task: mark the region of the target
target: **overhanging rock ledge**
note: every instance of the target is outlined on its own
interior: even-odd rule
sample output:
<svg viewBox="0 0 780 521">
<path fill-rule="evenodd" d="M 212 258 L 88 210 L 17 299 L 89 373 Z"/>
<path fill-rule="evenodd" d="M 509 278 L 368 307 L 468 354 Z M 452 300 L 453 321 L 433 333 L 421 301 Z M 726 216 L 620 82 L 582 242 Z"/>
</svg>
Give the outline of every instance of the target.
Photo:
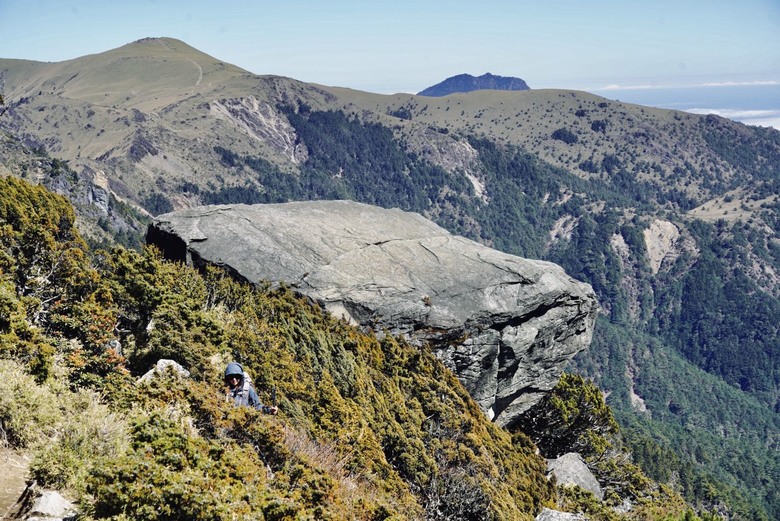
<svg viewBox="0 0 780 521">
<path fill-rule="evenodd" d="M 420 215 L 395 209 L 390 210 L 349 201 L 314 201 L 259 205 L 220 205 L 192 208 L 158 216 L 148 229 L 147 242 L 158 246 L 168 258 L 195 264 L 222 265 L 249 282 L 285 282 L 334 313 L 362 326 L 406 336 L 413 344 L 429 343 L 441 360 L 452 369 L 489 417 L 502 426 L 510 425 L 556 384 L 568 360 L 590 344 L 598 305 L 591 287 L 570 277 L 556 264 L 509 255 L 448 232 Z"/>
</svg>

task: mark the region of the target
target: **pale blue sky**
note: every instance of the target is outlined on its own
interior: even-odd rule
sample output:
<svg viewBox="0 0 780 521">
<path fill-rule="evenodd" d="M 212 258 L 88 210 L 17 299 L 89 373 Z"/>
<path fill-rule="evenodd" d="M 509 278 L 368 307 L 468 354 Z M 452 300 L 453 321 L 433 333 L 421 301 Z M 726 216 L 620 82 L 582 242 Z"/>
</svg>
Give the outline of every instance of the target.
<svg viewBox="0 0 780 521">
<path fill-rule="evenodd" d="M 490 73 L 523 78 L 533 88 L 571 88 L 593 90 L 609 85 L 693 85 L 718 82 L 780 81 L 780 0 L 481 0 L 353 1 L 339 0 L 213 1 L 137 0 L 0 0 L 0 57 L 59 61 L 108 50 L 147 36 L 174 36 L 213 56 L 257 73 L 288 76 L 304 81 L 383 93 L 416 92 L 453 75 Z"/>
</svg>

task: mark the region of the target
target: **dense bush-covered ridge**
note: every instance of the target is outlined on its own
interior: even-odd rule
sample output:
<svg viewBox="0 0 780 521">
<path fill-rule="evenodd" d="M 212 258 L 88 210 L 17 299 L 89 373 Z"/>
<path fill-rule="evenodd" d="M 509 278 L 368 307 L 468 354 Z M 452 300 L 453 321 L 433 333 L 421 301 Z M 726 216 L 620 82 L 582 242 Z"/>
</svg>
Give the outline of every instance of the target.
<svg viewBox="0 0 780 521">
<path fill-rule="evenodd" d="M 82 464 L 100 469 L 81 491 L 92 495 L 95 517 L 123 515 L 138 518 L 227 518 L 236 513 L 274 518 L 310 517 L 342 519 L 387 517 L 414 518 L 433 507 L 506 519 L 530 518 L 537 509 L 552 502 L 552 489 L 544 474 L 544 464 L 527 439 L 501 431 L 487 421 L 456 380 L 430 355 L 387 337 L 381 342 L 337 321 L 286 291 L 253 290 L 215 272 L 204 278 L 189 268 L 164 262 L 151 251 L 140 253 L 122 249 L 98 253 L 91 263 L 72 225 L 72 213 L 64 199 L 10 178 L 1 193 L 14 195 L 5 210 L 3 252 L 9 254 L 27 246 L 40 248 L 38 265 L 16 255 L 8 255 L 2 269 L 5 306 L 14 305 L 14 326 L 3 324 L 3 357 L 40 362 L 25 364 L 47 388 L 63 378 L 75 389 L 91 389 L 106 395 L 110 406 L 127 424 L 128 450 L 122 453 L 80 453 Z M 229 407 L 221 399 L 219 366 L 213 358 L 241 360 L 252 374 L 264 399 L 270 400 L 269 391 L 275 387 L 284 414 L 276 419 Z M 64 277 L 48 292 L 60 291 L 54 305 L 37 294 L 19 295 L 28 265 L 50 270 L 64 252 L 79 251 L 77 271 L 90 282 Z M 131 375 L 148 369 L 150 360 L 172 358 L 194 371 L 192 380 L 165 379 L 148 386 L 134 384 Z M 26 236 L 25 224 L 9 206 L 32 200 L 44 217 L 33 231 L 52 240 L 42 243 Z M 80 487 L 77 474 L 69 475 L 67 467 L 56 474 L 38 459 L 32 464 L 37 477 L 47 485 Z M 23 439 L 26 429 L 4 419 L 4 428 L 17 445 L 36 445 Z M 56 242 L 58 235 L 72 240 L 73 244 Z"/>
<path fill-rule="evenodd" d="M 33 453 L 32 474 L 43 485 L 68 490 L 80 499 L 86 516 L 93 518 L 134 519 L 532 519 L 541 508 L 557 503 L 553 484 L 545 475 L 545 464 L 533 442 L 522 433 L 509 434 L 489 422 L 453 376 L 428 352 L 410 347 L 399 339 L 364 334 L 284 289 L 252 288 L 215 269 L 202 274 L 182 265 L 166 262 L 152 249 L 89 252 L 73 226 L 72 210 L 64 199 L 21 181 L 1 178 L 2 314 L 11 318 L 0 324 L 0 423 L 7 441 Z M 282 413 L 275 417 L 229 405 L 222 395 L 221 370 L 230 359 L 240 360 L 252 375 L 263 401 L 278 396 Z M 596 519 L 646 519 L 652 509 L 680 519 L 687 508 L 672 495 L 655 493 L 649 482 L 634 494 L 641 502 L 629 516 L 606 509 Z M 171 372 L 144 384 L 135 378 L 159 358 L 175 359 L 193 372 L 187 379 Z M 29 291 L 29 271 L 54 274 Z M 582 502 L 569 498 L 566 503 L 575 511 Z M 36 255 L 17 256 L 26 247 Z"/>
</svg>

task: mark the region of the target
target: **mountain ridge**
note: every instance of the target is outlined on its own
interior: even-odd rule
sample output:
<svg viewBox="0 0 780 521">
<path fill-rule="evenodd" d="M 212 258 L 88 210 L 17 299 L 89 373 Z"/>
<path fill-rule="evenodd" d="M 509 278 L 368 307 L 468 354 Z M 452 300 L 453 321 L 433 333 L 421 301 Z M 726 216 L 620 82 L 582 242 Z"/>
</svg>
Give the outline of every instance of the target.
<svg viewBox="0 0 780 521">
<path fill-rule="evenodd" d="M 131 107 L 135 106 L 133 92 L 143 85 L 144 99 L 137 102 L 142 110 L 159 109 L 161 105 L 208 89 L 210 84 L 220 83 L 247 75 L 247 71 L 220 61 L 178 40 L 170 38 L 145 38 L 111 50 L 60 62 L 29 62 L 27 66 L 35 68 L 37 74 L 27 77 L 5 75 L 7 87 L 12 91 L 19 89 L 29 92 L 49 93 L 102 106 L 108 106 L 120 103 Z"/>
</svg>

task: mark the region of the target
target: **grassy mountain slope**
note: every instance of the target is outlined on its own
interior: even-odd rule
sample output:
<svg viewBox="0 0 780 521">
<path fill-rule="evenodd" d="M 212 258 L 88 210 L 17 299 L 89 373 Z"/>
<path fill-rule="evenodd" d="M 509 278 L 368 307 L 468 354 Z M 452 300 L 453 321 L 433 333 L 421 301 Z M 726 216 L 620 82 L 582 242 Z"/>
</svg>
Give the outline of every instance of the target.
<svg viewBox="0 0 780 521">
<path fill-rule="evenodd" d="M 777 516 L 777 442 L 761 439 L 768 426 L 777 425 L 780 400 L 777 297 L 780 293 L 780 242 L 777 236 L 780 183 L 780 133 L 725 120 L 622 103 L 575 91 L 476 92 L 437 98 L 377 94 L 306 84 L 286 78 L 250 75 L 170 39 L 154 39 L 56 65 L 0 59 L 5 99 L 11 106 L 0 125 L 45 156 L 61 158 L 70 173 L 54 184 L 59 193 L 104 193 L 109 203 L 96 210 L 86 195 L 77 209 L 86 221 L 104 219 L 84 233 L 94 243 L 122 230 L 143 230 L 143 216 L 206 202 L 263 202 L 318 198 L 346 198 L 418 211 L 451 230 L 513 253 L 552 260 L 595 287 L 606 313 L 591 350 L 577 365 L 596 379 L 626 422 L 675 452 L 681 463 L 671 482 L 699 483 L 688 490 L 692 499 L 732 502 L 744 518 Z M 172 79 L 137 78 L 131 62 L 170 67 Z M 686 399 L 707 379 L 714 378 L 722 384 L 712 401 Z M 106 85 L 80 83 L 79 76 L 100 78 L 108 66 L 112 82 L 127 89 L 123 94 Z M 739 446 L 739 462 L 724 463 L 717 442 Z M 669 381 L 663 396 L 678 396 L 678 402 L 653 400 L 659 381 Z M 710 494 L 711 475 L 725 486 L 718 494 Z M 34 169 L 15 168 L 15 174 L 34 178 Z M 655 363 L 666 352 L 675 366 Z"/>
</svg>

